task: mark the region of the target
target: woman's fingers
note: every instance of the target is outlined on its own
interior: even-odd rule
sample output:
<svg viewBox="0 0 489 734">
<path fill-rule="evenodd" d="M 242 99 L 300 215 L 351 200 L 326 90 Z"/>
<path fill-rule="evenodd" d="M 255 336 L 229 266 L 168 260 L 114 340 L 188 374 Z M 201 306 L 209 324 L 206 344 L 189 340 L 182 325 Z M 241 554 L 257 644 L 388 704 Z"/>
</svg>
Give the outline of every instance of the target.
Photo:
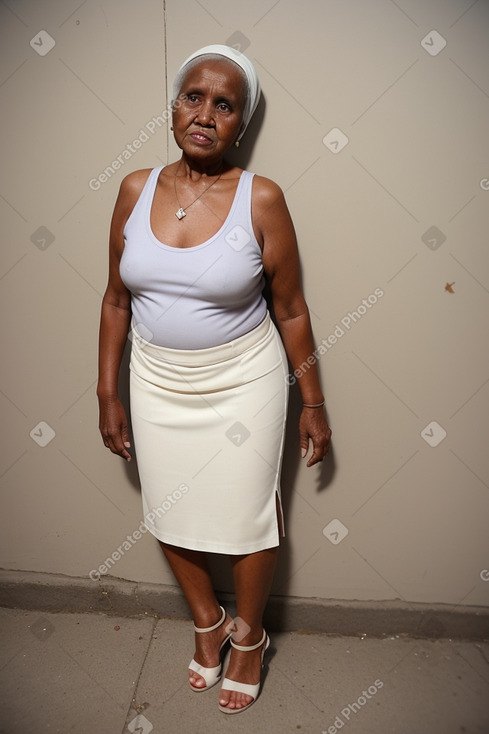
<svg viewBox="0 0 489 734">
<path fill-rule="evenodd" d="M 122 426 L 115 433 L 111 438 L 111 443 L 109 447 L 113 453 L 115 453 L 119 455 L 127 461 L 131 461 L 131 456 L 127 450 L 130 446 L 127 433 L 127 426 Z"/>
<path fill-rule="evenodd" d="M 127 450 L 131 445 L 125 412 L 120 401 L 110 401 L 105 404 L 101 403 L 100 410 L 100 430 L 104 444 L 112 452 L 122 457 L 127 461 L 131 461 L 131 456 Z"/>
<path fill-rule="evenodd" d="M 306 409 L 301 416 L 299 429 L 300 437 L 301 456 L 305 459 L 311 440 L 313 449 L 312 453 L 306 465 L 308 467 L 322 461 L 328 452 L 332 433 L 327 423 L 323 412 L 316 409 L 312 415 L 309 415 L 311 411 Z"/>
<path fill-rule="evenodd" d="M 131 447 L 131 444 L 127 424 L 124 424 L 122 431 L 122 437 L 124 450 L 122 454 L 127 461 L 131 461 L 131 457 L 126 449 Z"/>
<path fill-rule="evenodd" d="M 108 431 L 109 432 L 102 433 L 104 444 L 111 452 L 120 456 L 129 462 L 132 458 L 127 450 L 131 445 L 128 439 L 124 440 L 124 433 L 120 430 L 113 433 Z"/>
<path fill-rule="evenodd" d="M 127 441 L 123 441 L 122 433 L 118 432 L 120 433 L 113 436 L 104 441 L 105 446 L 112 451 L 112 453 L 120 456 L 127 461 L 131 461 L 131 455 L 127 450 L 132 445 Z"/>
<path fill-rule="evenodd" d="M 328 451 L 328 447 L 324 448 L 324 442 L 320 442 L 319 444 L 315 444 L 313 439 L 313 445 L 314 447 L 312 455 L 306 465 L 308 467 L 309 467 L 319 462 L 322 462 Z"/>
</svg>

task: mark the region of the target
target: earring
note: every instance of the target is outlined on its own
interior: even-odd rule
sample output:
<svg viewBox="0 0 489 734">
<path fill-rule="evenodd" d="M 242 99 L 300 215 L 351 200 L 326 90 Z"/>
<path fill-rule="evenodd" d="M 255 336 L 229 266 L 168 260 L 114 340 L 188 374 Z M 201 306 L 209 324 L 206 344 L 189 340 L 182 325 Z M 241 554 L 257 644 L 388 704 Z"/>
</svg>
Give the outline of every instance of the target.
<svg viewBox="0 0 489 734">
<path fill-rule="evenodd" d="M 234 145 L 235 145 L 236 148 L 239 148 L 240 142 L 239 140 L 236 140 Z"/>
<path fill-rule="evenodd" d="M 171 131 L 173 131 L 173 130 L 174 129 L 172 125 L 170 129 L 172 130 Z"/>
</svg>

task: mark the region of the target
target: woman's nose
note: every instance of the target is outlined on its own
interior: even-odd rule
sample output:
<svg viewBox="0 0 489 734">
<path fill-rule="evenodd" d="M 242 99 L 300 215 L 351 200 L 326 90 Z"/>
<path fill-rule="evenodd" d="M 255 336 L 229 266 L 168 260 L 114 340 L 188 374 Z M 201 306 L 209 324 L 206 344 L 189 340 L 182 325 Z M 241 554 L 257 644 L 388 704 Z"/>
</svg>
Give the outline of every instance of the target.
<svg viewBox="0 0 489 734">
<path fill-rule="evenodd" d="M 212 105 L 211 101 L 203 101 L 200 107 L 196 116 L 195 121 L 203 125 L 208 125 L 212 123 L 213 119 L 212 109 Z"/>
</svg>

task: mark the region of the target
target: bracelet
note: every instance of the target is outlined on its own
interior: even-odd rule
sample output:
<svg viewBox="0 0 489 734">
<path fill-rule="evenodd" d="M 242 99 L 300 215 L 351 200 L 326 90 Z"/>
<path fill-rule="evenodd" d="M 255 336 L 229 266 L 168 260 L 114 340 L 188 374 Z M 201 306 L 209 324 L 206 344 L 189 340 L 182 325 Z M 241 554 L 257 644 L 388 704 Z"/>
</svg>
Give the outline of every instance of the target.
<svg viewBox="0 0 489 734">
<path fill-rule="evenodd" d="M 308 408 L 319 408 L 324 406 L 325 405 L 325 401 L 323 400 L 321 403 L 312 405 L 307 404 L 303 404 L 303 407 Z"/>
</svg>

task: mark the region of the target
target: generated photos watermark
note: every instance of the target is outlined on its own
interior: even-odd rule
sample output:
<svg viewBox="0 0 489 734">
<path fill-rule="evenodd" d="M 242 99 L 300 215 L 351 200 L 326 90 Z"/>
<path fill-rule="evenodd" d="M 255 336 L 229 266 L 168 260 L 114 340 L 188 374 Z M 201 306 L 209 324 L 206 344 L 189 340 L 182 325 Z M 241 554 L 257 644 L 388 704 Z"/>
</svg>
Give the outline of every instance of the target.
<svg viewBox="0 0 489 734">
<path fill-rule="evenodd" d="M 310 369 L 310 367 L 317 363 L 318 359 L 327 352 L 366 314 L 384 295 L 384 291 L 380 288 L 376 288 L 368 297 L 363 299 L 356 309 L 345 315 L 336 326 L 333 332 L 327 337 L 322 339 L 321 343 L 314 350 L 301 365 L 294 370 L 293 373 L 288 375 L 286 379 L 288 384 L 291 386 Z"/>
<path fill-rule="evenodd" d="M 88 183 L 89 187 L 94 191 L 99 191 L 103 184 L 107 182 L 117 171 L 141 149 L 143 145 L 150 140 L 150 135 L 153 136 L 162 127 L 167 124 L 172 115 L 172 110 L 181 106 L 182 100 L 176 99 L 171 106 L 167 107 L 160 115 L 153 116 L 139 131 L 138 135 L 129 143 L 125 147 L 113 160 L 110 165 L 106 166 L 97 176 L 90 179 Z"/>
<path fill-rule="evenodd" d="M 155 519 L 160 518 L 169 512 L 175 504 L 181 500 L 186 495 L 189 490 L 189 485 L 182 483 L 170 494 L 168 494 L 161 504 L 146 514 L 144 520 L 140 522 L 138 528 L 124 540 L 110 556 L 105 559 L 104 563 L 100 564 L 97 569 L 92 569 L 88 574 L 90 579 L 94 581 L 99 581 L 102 576 L 108 574 L 110 569 L 130 550 L 131 550 L 141 537 L 153 528 Z"/>
<path fill-rule="evenodd" d="M 245 620 L 239 616 L 235 616 L 231 622 L 226 625 L 225 630 L 228 634 L 231 634 L 234 642 L 238 643 L 243 640 L 246 635 L 251 631 L 251 628 Z"/>
<path fill-rule="evenodd" d="M 360 696 L 353 702 L 344 707 L 336 717 L 334 722 L 327 729 L 322 731 L 321 734 L 335 734 L 347 724 L 367 703 L 367 702 L 373 698 L 384 685 L 383 681 L 377 679 L 373 684 L 369 686 L 367 690 L 363 690 Z"/>
</svg>

